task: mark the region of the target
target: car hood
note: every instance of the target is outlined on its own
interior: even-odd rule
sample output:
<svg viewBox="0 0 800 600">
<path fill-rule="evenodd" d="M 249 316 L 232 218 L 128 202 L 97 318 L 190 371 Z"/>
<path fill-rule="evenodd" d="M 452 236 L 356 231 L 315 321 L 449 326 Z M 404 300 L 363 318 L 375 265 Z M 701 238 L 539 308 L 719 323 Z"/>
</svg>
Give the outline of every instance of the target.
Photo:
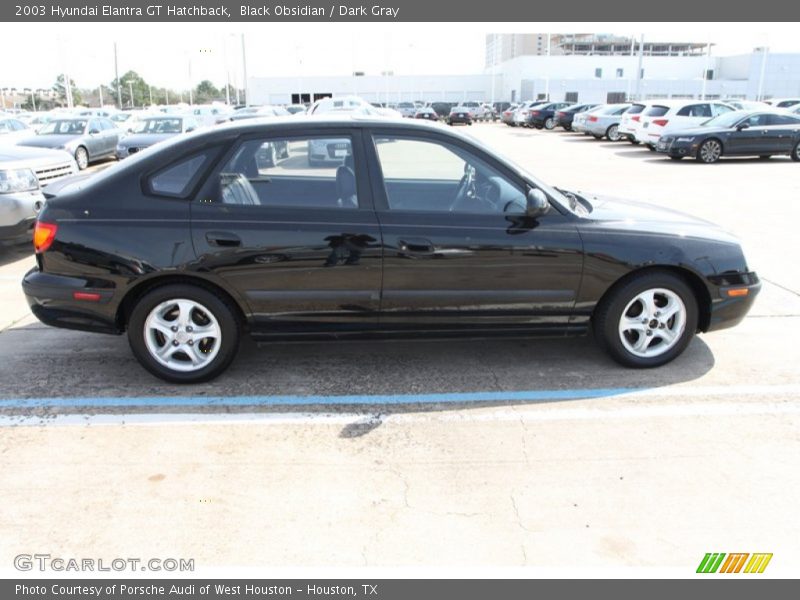
<svg viewBox="0 0 800 600">
<path fill-rule="evenodd" d="M 62 150 L 56 150 L 26 147 L 17 145 L 0 147 L 0 168 L 34 168 L 56 163 L 65 163 L 71 161 L 71 156 Z"/>
<path fill-rule="evenodd" d="M 584 218 L 595 226 L 621 231 L 700 238 L 726 243 L 739 244 L 739 240 L 733 235 L 711 222 L 682 212 L 645 203 L 603 196 L 582 196 L 592 205 L 592 212 Z"/>
<path fill-rule="evenodd" d="M 143 133 L 141 134 L 134 134 L 128 135 L 121 139 L 119 143 L 120 145 L 129 146 L 148 146 L 167 139 L 176 135 L 175 133 L 163 134 L 158 134 L 154 133 L 148 134 Z"/>
<path fill-rule="evenodd" d="M 42 135 L 25 139 L 19 142 L 19 145 L 46 148 L 57 148 L 63 146 L 67 146 L 72 142 L 77 140 L 82 136 L 70 135 Z"/>
</svg>

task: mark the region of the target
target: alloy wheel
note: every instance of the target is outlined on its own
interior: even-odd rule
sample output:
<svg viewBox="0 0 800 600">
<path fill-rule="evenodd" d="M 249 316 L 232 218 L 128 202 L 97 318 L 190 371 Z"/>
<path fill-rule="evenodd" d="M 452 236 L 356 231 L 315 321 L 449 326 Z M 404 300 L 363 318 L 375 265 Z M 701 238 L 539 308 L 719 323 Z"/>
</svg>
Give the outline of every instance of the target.
<svg viewBox="0 0 800 600">
<path fill-rule="evenodd" d="M 146 347 L 151 356 L 160 364 L 175 371 L 188 372 L 200 370 L 212 362 L 219 352 L 222 340 L 222 330 L 217 319 L 210 310 L 198 302 L 183 298 L 178 298 L 163 301 L 150 311 L 144 323 L 144 339 Z"/>
<path fill-rule="evenodd" d="M 619 133 L 617 125 L 612 125 L 608 130 L 607 134 L 609 141 L 619 141 L 620 137 L 621 137 Z"/>
<path fill-rule="evenodd" d="M 75 153 L 75 159 L 78 166 L 79 170 L 85 170 L 88 166 L 88 154 L 85 148 L 79 147 Z"/>
<path fill-rule="evenodd" d="M 712 163 L 717 161 L 720 157 L 722 153 L 722 148 L 720 143 L 715 140 L 708 140 L 702 144 L 699 151 L 699 156 L 701 161 L 707 163 Z"/>
<path fill-rule="evenodd" d="M 679 342 L 683 335 L 686 325 L 686 307 L 678 294 L 665 288 L 652 288 L 644 291 L 635 296 L 626 306 L 621 315 L 618 328 L 620 340 L 627 351 L 636 356 L 646 358 L 658 356 L 668 351 Z"/>
</svg>

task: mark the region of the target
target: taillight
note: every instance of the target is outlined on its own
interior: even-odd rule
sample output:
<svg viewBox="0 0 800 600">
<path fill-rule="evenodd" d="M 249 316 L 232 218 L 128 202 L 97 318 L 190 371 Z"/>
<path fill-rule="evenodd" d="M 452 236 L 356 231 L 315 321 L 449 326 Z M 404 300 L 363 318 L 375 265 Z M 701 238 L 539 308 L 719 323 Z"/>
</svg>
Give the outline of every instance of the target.
<svg viewBox="0 0 800 600">
<path fill-rule="evenodd" d="M 56 224 L 53 224 L 37 221 L 35 225 L 33 237 L 34 248 L 36 253 L 42 253 L 49 249 L 55 237 L 58 228 Z"/>
<path fill-rule="evenodd" d="M 530 113 L 534 116 L 538 116 L 540 113 L 540 111 L 532 111 L 532 113 Z"/>
<path fill-rule="evenodd" d="M 558 117 L 562 117 L 566 115 L 565 114 L 564 112 L 558 112 L 557 115 Z"/>
<path fill-rule="evenodd" d="M 638 122 L 640 121 L 640 116 L 638 115 L 632 117 L 632 120 Z"/>
<path fill-rule="evenodd" d="M 651 122 L 655 125 L 663 127 L 668 123 L 668 119 L 655 119 Z"/>
<path fill-rule="evenodd" d="M 598 121 L 598 117 L 594 116 L 589 116 L 588 119 L 591 122 L 596 122 Z"/>
</svg>

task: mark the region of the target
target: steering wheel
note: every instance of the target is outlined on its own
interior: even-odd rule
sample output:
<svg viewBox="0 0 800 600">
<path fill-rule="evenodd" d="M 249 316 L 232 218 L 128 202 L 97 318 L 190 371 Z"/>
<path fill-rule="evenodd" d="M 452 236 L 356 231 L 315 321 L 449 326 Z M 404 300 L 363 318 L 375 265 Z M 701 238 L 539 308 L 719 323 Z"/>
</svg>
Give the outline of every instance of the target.
<svg viewBox="0 0 800 600">
<path fill-rule="evenodd" d="M 468 163 L 465 163 L 464 175 L 462 177 L 460 181 L 453 200 L 449 207 L 449 211 L 453 212 L 459 209 L 462 204 L 467 200 L 475 197 L 475 168 Z"/>
</svg>

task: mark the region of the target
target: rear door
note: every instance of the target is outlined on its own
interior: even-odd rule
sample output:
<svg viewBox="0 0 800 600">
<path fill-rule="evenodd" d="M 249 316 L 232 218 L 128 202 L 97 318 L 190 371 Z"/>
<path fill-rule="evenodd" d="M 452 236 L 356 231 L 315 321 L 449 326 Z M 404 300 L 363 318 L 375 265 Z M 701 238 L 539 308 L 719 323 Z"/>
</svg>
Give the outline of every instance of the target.
<svg viewBox="0 0 800 600">
<path fill-rule="evenodd" d="M 381 329 L 493 329 L 504 326 L 512 329 L 559 328 L 567 325 L 574 304 L 582 267 L 582 247 L 573 219 L 556 211 L 535 220 L 525 215 L 526 183 L 477 148 L 458 140 L 431 132 L 375 130 L 371 144 L 365 144 L 369 154 L 376 209 L 382 228 L 385 254 L 380 321 Z"/>
<path fill-rule="evenodd" d="M 749 116 L 744 122 L 747 127 L 732 131 L 726 148 L 726 153 L 733 154 L 757 154 L 767 150 L 771 143 L 769 140 L 768 117 L 766 113 L 758 113 Z"/>
<path fill-rule="evenodd" d="M 211 175 L 200 195 L 192 204 L 192 234 L 200 269 L 215 273 L 245 299 L 255 316 L 255 334 L 276 335 L 287 332 L 312 334 L 333 331 L 358 331 L 376 326 L 381 280 L 382 258 L 380 232 L 365 176 L 364 158 L 357 129 L 316 129 L 300 132 L 296 128 L 281 134 L 271 129 L 238 141 Z M 275 157 L 270 147 L 283 147 L 287 151 Z"/>
<path fill-rule="evenodd" d="M 800 120 L 796 117 L 787 115 L 773 114 L 768 115 L 767 128 L 770 132 L 768 136 L 770 141 L 770 147 L 780 152 L 790 152 L 792 149 L 800 131 Z"/>
</svg>

